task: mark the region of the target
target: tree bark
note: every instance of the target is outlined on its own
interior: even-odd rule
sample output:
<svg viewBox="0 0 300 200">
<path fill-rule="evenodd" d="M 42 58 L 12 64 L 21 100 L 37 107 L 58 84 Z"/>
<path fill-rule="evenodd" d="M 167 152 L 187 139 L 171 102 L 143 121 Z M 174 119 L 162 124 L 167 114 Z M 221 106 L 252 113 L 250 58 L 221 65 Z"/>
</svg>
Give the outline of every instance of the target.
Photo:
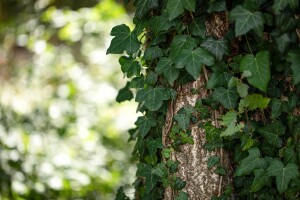
<svg viewBox="0 0 300 200">
<path fill-rule="evenodd" d="M 191 134 L 194 141 L 194 145 L 186 144 L 181 146 L 179 151 L 172 152 L 171 159 L 180 163 L 177 174 L 176 175 L 186 182 L 186 187 L 182 190 L 188 193 L 189 199 L 194 200 L 208 200 L 214 196 L 218 196 L 222 193 L 223 189 L 231 183 L 231 171 L 229 170 L 226 176 L 221 176 L 215 173 L 214 174 L 215 167 L 208 169 L 207 164 L 208 157 L 215 155 L 220 156 L 222 166 L 228 169 L 231 169 L 230 164 L 230 154 L 222 149 L 218 151 L 207 151 L 204 147 L 206 141 L 205 136 L 205 130 L 195 124 L 190 126 Z M 177 97 L 175 101 L 170 104 L 166 118 L 166 124 L 163 131 L 163 137 L 165 140 L 165 145 L 167 146 L 172 142 L 168 135 L 169 131 L 170 131 L 168 127 L 172 126 L 173 120 L 173 116 L 184 106 L 188 105 L 195 106 L 197 99 L 205 99 L 208 95 L 208 90 L 205 89 L 205 78 L 203 74 L 196 81 L 177 88 Z M 164 200 L 170 200 L 174 199 L 174 192 L 170 187 L 165 190 Z M 190 91 L 193 89 L 199 90 L 199 94 L 194 94 Z M 219 115 L 219 113 L 213 113 Z"/>
</svg>

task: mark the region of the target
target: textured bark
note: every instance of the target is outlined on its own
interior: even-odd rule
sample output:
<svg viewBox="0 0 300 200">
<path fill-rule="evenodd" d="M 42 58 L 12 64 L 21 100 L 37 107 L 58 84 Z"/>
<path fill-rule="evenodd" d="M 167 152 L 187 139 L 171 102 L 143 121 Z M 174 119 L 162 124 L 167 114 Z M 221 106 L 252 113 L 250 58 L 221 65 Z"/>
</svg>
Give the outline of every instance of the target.
<svg viewBox="0 0 300 200">
<path fill-rule="evenodd" d="M 180 165 L 176 175 L 186 182 L 186 186 L 183 191 L 187 192 L 190 200 L 207 200 L 212 198 L 210 197 L 220 195 L 224 187 L 231 183 L 230 174 L 231 174 L 230 170 L 227 176 L 221 176 L 213 172 L 216 168 L 208 169 L 207 164 L 208 158 L 213 155 L 217 155 L 221 157 L 221 163 L 225 168 L 230 169 L 230 157 L 228 152 L 224 152 L 224 150 L 214 151 L 210 152 L 204 149 L 205 139 L 205 130 L 194 124 L 189 127 L 192 132 L 191 134 L 194 140 L 194 145 L 186 144 L 181 146 L 179 151 L 172 152 L 171 159 L 179 161 Z M 184 106 L 189 105 L 194 106 L 197 100 L 205 98 L 208 96 L 208 90 L 205 89 L 205 79 L 202 75 L 199 79 L 192 83 L 182 86 L 177 89 L 177 99 L 171 103 L 168 109 L 168 113 L 166 119 L 166 124 L 163 131 L 164 141 L 164 145 L 168 146 L 172 142 L 168 135 L 173 122 L 173 116 Z M 170 200 L 174 199 L 174 193 L 170 188 L 166 188 L 164 200 Z M 199 90 L 199 94 L 192 94 L 191 89 L 193 88 Z"/>
</svg>

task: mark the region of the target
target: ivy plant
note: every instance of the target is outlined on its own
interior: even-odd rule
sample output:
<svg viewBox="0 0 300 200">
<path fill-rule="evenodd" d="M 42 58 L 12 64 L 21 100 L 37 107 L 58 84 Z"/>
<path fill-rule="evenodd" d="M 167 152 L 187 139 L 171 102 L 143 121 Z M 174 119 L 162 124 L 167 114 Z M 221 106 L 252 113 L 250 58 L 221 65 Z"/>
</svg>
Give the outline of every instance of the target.
<svg viewBox="0 0 300 200">
<path fill-rule="evenodd" d="M 193 145 L 193 139 L 190 135 L 189 125 L 196 122 L 206 131 L 206 143 L 205 148 L 209 151 L 224 148 L 233 154 L 232 164 L 233 168 L 233 188 L 225 191 L 223 195 L 212 199 L 226 199 L 233 196 L 237 199 L 299 199 L 300 181 L 299 169 L 300 163 L 300 44 L 300 8 L 298 0 L 209 0 L 135 0 L 136 11 L 133 20 L 134 26 L 132 30 L 125 24 L 114 27 L 111 32 L 112 40 L 106 54 L 123 54 L 119 61 L 122 71 L 128 79 L 128 83 L 120 91 L 117 97 L 118 102 L 130 100 L 135 96 L 135 100 L 138 104 L 138 112 L 142 113 L 135 123 L 136 127 L 129 131 L 131 140 L 136 140 L 133 156 L 137 162 L 137 178 L 134 184 L 136 191 L 135 199 L 162 199 L 165 187 L 170 187 L 177 191 L 175 199 L 182 200 L 188 199 L 188 194 L 182 190 L 187 183 L 175 175 L 179 163 L 169 159 L 172 152 L 177 151 L 179 146 L 185 144 Z M 176 88 L 187 83 L 192 82 L 208 73 L 208 78 L 205 89 L 209 91 L 210 96 L 196 103 L 195 107 L 184 107 L 174 115 L 174 124 L 169 134 L 172 141 L 172 146 L 162 146 L 162 133 L 168 106 L 177 97 Z M 213 126 L 209 121 L 204 124 L 199 123 L 196 116 L 200 115 L 204 118 L 211 118 L 210 111 L 222 107 L 225 113 L 220 117 L 220 127 Z M 228 171 L 219 165 L 220 160 L 219 156 L 213 156 L 208 159 L 208 168 L 216 167 L 215 172 L 223 176 Z M 220 27 L 210 27 L 209 22 L 214 20 L 215 15 L 222 15 L 224 24 Z M 117 199 L 127 199 L 123 189 L 119 189 Z M 220 32 L 212 32 L 213 28 Z"/>
</svg>

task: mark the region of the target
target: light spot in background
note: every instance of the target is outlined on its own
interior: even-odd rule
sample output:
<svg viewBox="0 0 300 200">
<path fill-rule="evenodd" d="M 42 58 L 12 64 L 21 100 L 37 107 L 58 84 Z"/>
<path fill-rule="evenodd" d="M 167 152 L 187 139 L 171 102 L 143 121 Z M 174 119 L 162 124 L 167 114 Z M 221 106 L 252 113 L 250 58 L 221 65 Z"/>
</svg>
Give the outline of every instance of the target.
<svg viewBox="0 0 300 200">
<path fill-rule="evenodd" d="M 14 190 L 21 194 L 25 194 L 27 191 L 28 190 L 25 184 L 19 181 L 15 180 L 12 182 L 12 186 L 13 190 Z"/>
<path fill-rule="evenodd" d="M 34 47 L 34 51 L 36 54 L 40 54 L 44 52 L 46 48 L 46 44 L 47 45 L 45 41 L 43 40 L 39 40 L 35 43 Z"/>
<path fill-rule="evenodd" d="M 52 176 L 54 177 L 50 177 L 50 179 L 48 181 L 48 185 L 52 188 L 58 190 L 59 190 L 63 187 L 63 183 L 61 177 L 57 176 Z"/>
<path fill-rule="evenodd" d="M 27 45 L 28 40 L 28 36 L 25 34 L 20 34 L 22 35 L 18 35 L 17 40 L 18 47 L 19 46 L 23 46 Z"/>
</svg>

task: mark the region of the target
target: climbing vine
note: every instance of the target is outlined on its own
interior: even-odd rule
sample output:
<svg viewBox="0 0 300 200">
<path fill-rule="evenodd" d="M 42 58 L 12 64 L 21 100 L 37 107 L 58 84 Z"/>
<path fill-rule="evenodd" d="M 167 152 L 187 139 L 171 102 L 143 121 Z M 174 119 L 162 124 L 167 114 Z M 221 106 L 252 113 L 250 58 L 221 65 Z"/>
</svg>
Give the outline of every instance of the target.
<svg viewBox="0 0 300 200">
<path fill-rule="evenodd" d="M 182 190 L 186 185 L 186 181 L 176 176 L 179 163 L 169 158 L 173 151 L 180 151 L 180 145 L 194 145 L 190 127 L 192 123 L 205 130 L 206 138 L 205 150 L 212 151 L 222 148 L 232 153 L 232 169 L 227 169 L 221 164 L 219 155 L 212 155 L 207 162 L 208 168 L 215 168 L 214 172 L 220 175 L 225 175 L 233 169 L 233 183 L 212 199 L 225 199 L 232 197 L 239 199 L 300 199 L 300 181 L 299 169 L 300 161 L 300 104 L 299 100 L 300 88 L 300 8 L 298 0 L 208 0 L 135 0 L 136 11 L 133 21 L 135 25 L 133 31 L 125 24 L 114 27 L 111 32 L 113 38 L 107 52 L 111 54 L 124 54 L 119 60 L 122 71 L 129 80 L 124 88 L 120 90 L 117 98 L 118 102 L 134 99 L 138 104 L 138 111 L 143 114 L 135 121 L 136 128 L 129 130 L 130 140 L 137 141 L 132 155 L 138 162 L 134 186 L 136 190 L 135 199 L 163 199 L 165 187 L 173 188 L 174 199 L 181 200 L 188 199 L 188 194 Z M 177 88 L 194 81 L 203 76 L 206 80 L 205 89 L 209 94 L 206 98 L 197 100 L 195 106 L 184 106 L 178 112 L 169 114 L 174 122 L 166 128 L 165 122 L 168 109 L 177 97 Z M 120 187 L 116 199 L 128 199 Z M 168 133 L 168 138 L 173 142 L 166 144 L 163 130 Z M 220 117 L 215 118 L 214 111 L 222 109 Z M 197 93 L 198 88 L 193 88 L 191 92 Z"/>
</svg>

